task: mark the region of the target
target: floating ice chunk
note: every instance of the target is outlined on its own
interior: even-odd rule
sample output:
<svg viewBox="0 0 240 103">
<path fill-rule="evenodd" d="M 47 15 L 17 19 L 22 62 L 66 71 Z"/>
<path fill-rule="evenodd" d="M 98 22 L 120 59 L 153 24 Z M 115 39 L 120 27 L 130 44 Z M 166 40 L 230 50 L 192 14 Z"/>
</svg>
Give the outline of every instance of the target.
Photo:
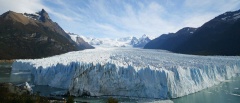
<svg viewBox="0 0 240 103">
<path fill-rule="evenodd" d="M 30 85 L 26 82 L 25 83 L 26 89 L 31 93 L 33 93 L 33 91 Z"/>
<path fill-rule="evenodd" d="M 230 93 L 230 95 L 236 96 L 240 97 L 240 94 L 238 94 Z"/>
</svg>

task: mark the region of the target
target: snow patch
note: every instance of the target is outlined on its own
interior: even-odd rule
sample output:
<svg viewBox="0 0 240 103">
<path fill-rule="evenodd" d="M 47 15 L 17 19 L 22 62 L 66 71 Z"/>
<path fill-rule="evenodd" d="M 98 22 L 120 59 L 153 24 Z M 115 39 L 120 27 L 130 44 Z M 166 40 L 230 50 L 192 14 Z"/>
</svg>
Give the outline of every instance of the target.
<svg viewBox="0 0 240 103">
<path fill-rule="evenodd" d="M 240 13 L 235 13 L 231 15 L 229 15 L 223 14 L 227 16 L 221 18 L 221 20 L 228 21 L 234 20 L 234 21 L 239 19 L 240 17 Z"/>
<path fill-rule="evenodd" d="M 81 36 L 73 33 L 68 33 L 70 36 L 72 40 L 76 42 L 76 38 L 79 37 L 83 38 L 83 40 L 87 42 L 91 45 L 95 47 L 106 47 L 104 48 L 109 47 L 142 47 L 151 40 L 148 36 L 144 34 L 142 37 L 138 38 L 132 36 L 128 37 L 114 39 L 108 38 L 97 38 Z"/>
<path fill-rule="evenodd" d="M 26 89 L 31 93 L 33 93 L 33 91 L 30 85 L 26 82 L 25 83 Z"/>
</svg>

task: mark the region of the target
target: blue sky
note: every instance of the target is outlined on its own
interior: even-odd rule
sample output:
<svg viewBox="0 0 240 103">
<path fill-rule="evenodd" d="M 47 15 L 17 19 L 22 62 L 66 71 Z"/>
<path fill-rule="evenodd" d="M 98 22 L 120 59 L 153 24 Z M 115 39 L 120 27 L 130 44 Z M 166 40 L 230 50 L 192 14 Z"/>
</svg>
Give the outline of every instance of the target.
<svg viewBox="0 0 240 103">
<path fill-rule="evenodd" d="M 175 32 L 180 29 L 184 27 L 198 27 L 218 15 L 228 11 L 240 10 L 240 0 L 0 0 L 0 8 L 1 6 L 0 14 L 10 10 L 23 13 L 26 12 L 31 13 L 39 11 L 43 8 L 48 12 L 53 21 L 57 22 L 63 29 L 69 32 L 75 33 L 86 36 L 91 37 L 110 38 L 114 38 L 132 36 L 140 37 L 141 35 L 146 34 L 152 37 L 157 37 L 162 34 L 171 32 Z"/>
</svg>

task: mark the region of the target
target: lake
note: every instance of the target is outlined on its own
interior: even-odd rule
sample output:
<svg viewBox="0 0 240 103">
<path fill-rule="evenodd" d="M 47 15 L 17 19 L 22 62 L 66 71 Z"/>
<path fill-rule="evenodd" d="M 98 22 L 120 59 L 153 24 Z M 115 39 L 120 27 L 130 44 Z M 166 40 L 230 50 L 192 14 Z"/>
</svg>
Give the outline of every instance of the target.
<svg viewBox="0 0 240 103">
<path fill-rule="evenodd" d="M 171 100 L 167 100 L 163 101 L 154 99 L 148 99 L 140 98 L 142 99 L 136 98 L 119 98 L 117 99 L 121 102 L 129 103 L 134 102 L 152 102 L 169 103 L 173 103 L 171 102 L 178 103 L 239 103 L 240 99 L 240 76 L 233 78 L 218 85 L 203 90 L 199 92 Z M 7 82 L 11 82 L 15 84 L 18 84 L 26 82 L 31 82 L 31 74 L 26 72 L 22 72 L 11 74 L 11 64 L 7 63 L 1 63 L 0 66 L 0 83 Z M 40 92 L 41 95 L 46 96 L 52 96 L 57 93 L 62 92 L 66 92 L 66 90 L 57 88 L 53 88 L 48 86 L 34 86 L 33 88 L 34 92 Z M 108 97 L 78 97 L 74 99 L 76 100 L 74 101 L 85 102 L 89 102 L 93 103 L 106 102 L 106 101 Z M 62 97 L 55 96 L 53 97 L 63 98 L 65 97 Z"/>
</svg>

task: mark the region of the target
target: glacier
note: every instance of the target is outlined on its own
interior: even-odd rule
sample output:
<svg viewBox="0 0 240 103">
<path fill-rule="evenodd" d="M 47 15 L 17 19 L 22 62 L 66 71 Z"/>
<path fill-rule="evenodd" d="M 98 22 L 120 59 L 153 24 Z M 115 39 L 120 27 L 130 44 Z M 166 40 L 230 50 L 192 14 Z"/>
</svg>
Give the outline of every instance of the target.
<svg viewBox="0 0 240 103">
<path fill-rule="evenodd" d="M 48 85 L 54 87 L 67 89 L 71 95 L 78 96 L 86 95 L 95 96 L 125 96 L 130 97 L 153 98 L 167 99 L 168 98 L 175 98 L 194 93 L 225 81 L 240 74 L 240 56 L 202 56 L 178 54 L 160 50 L 154 50 L 131 48 L 98 48 L 94 49 L 71 52 L 64 54 L 46 58 L 38 59 L 20 59 L 15 61 L 12 66 L 12 72 L 30 72 L 33 77 L 33 84 L 38 85 Z"/>
</svg>

